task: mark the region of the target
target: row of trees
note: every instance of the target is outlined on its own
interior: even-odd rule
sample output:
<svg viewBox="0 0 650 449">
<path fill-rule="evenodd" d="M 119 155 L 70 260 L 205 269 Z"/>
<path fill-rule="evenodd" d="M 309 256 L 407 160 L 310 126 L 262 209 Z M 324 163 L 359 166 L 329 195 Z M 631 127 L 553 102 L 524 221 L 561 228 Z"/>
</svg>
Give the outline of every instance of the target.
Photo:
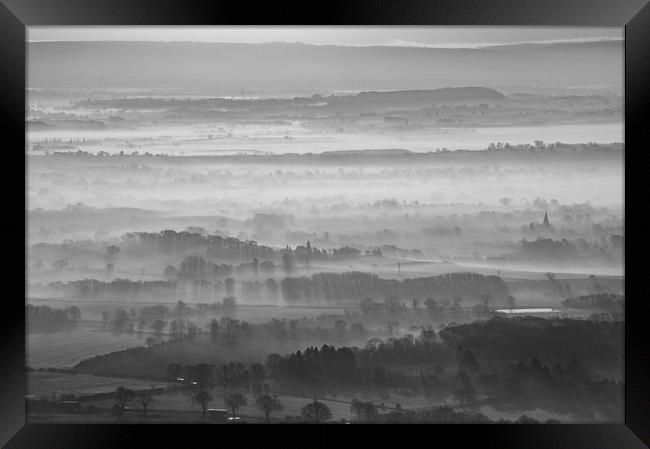
<svg viewBox="0 0 650 449">
<path fill-rule="evenodd" d="M 280 284 L 283 298 L 289 302 L 305 302 L 328 301 L 332 302 L 355 301 L 360 301 L 364 298 L 381 297 L 413 298 L 424 299 L 433 295 L 445 297 L 462 296 L 472 301 L 477 302 L 486 295 L 499 300 L 503 300 L 509 295 L 508 288 L 503 279 L 497 276 L 486 276 L 475 273 L 449 273 L 441 275 L 400 280 L 394 279 L 384 279 L 372 273 L 358 272 L 345 272 L 343 273 L 318 273 L 308 277 L 293 278 L 289 277 L 283 279 Z"/>
<path fill-rule="evenodd" d="M 564 307 L 578 309 L 595 309 L 616 312 L 624 311 L 625 305 L 625 296 L 608 293 L 599 293 L 597 294 L 585 295 L 577 297 L 567 298 L 562 303 Z"/>
<path fill-rule="evenodd" d="M 113 414 L 117 416 L 122 416 L 129 402 L 137 398 L 139 403 L 142 407 L 142 416 L 145 418 L 150 405 L 154 400 L 153 396 L 145 394 L 137 397 L 134 391 L 123 387 L 117 387 L 115 394 L 116 403 L 113 408 Z M 332 413 L 329 407 L 321 402 L 315 400 L 302 407 L 301 412 L 302 417 L 309 423 L 318 424 L 332 419 Z M 255 404 L 258 409 L 263 413 L 265 422 L 270 423 L 272 412 L 283 410 L 284 407 L 277 395 L 265 394 L 261 394 L 256 397 Z M 237 412 L 243 407 L 248 406 L 248 400 L 245 395 L 239 393 L 235 393 L 223 398 L 224 405 L 231 411 L 233 416 L 237 416 Z M 191 398 L 199 403 L 202 409 L 202 416 L 205 418 L 209 403 L 214 399 L 212 394 L 205 390 L 201 390 L 192 394 Z"/>
<path fill-rule="evenodd" d="M 274 249 L 266 246 L 260 245 L 255 241 L 244 241 L 231 237 L 223 237 L 216 235 L 204 235 L 197 233 L 185 231 L 178 232 L 171 230 L 166 230 L 159 232 L 134 232 L 123 235 L 122 240 L 123 247 L 131 252 L 140 253 L 153 252 L 167 254 L 178 253 L 195 250 L 203 250 L 209 258 L 237 261 L 257 259 L 274 259 L 276 254 Z"/>
<path fill-rule="evenodd" d="M 404 301 L 409 301 L 414 308 L 421 304 L 432 310 L 438 305 L 431 302 L 432 296 L 440 298 L 440 306 L 444 307 L 452 303 L 458 307 L 462 301 L 486 305 L 507 304 L 510 296 L 507 285 L 499 276 L 486 276 L 475 273 L 450 273 L 442 275 L 399 280 L 379 278 L 376 274 L 361 272 L 344 272 L 340 273 L 317 273 L 309 277 L 285 277 L 278 283 L 272 278 L 262 281 L 243 281 L 240 286 L 241 294 L 248 299 L 271 299 L 275 301 L 282 299 L 290 303 L 339 302 L 359 302 L 364 309 L 369 298 L 383 297 L 387 300 L 381 305 L 369 303 L 376 310 L 382 308 L 391 314 L 403 309 Z M 49 283 L 48 288 L 60 294 L 77 298 L 110 300 L 119 298 L 132 300 L 188 297 L 199 300 L 221 297 L 233 297 L 238 289 L 234 277 L 214 281 L 198 280 L 182 282 L 174 279 L 163 281 L 137 281 L 126 279 L 115 279 L 109 282 L 92 279 L 75 280 L 63 283 L 59 281 Z"/>
<path fill-rule="evenodd" d="M 582 238 L 575 240 L 568 240 L 564 238 L 557 240 L 539 237 L 535 240 L 529 240 L 523 239 L 517 252 L 509 257 L 514 260 L 527 260 L 554 264 L 581 261 L 596 261 L 611 264 L 618 263 L 622 260 L 623 254 L 619 246 L 614 247 L 606 246 L 596 243 L 591 243 Z"/>
<path fill-rule="evenodd" d="M 493 308 L 496 304 L 494 299 L 489 293 L 479 297 L 479 303 L 469 308 L 465 306 L 464 298 L 459 295 L 454 295 L 450 298 L 443 297 L 438 300 L 429 297 L 422 301 L 417 298 L 413 298 L 406 303 L 396 296 L 387 296 L 383 302 L 377 302 L 370 298 L 364 298 L 360 303 L 360 309 L 364 317 L 377 319 L 388 317 L 392 319 L 401 318 L 407 318 L 414 312 L 418 314 L 423 305 L 431 321 L 439 322 L 450 321 L 457 322 L 468 320 L 491 318 L 496 314 Z M 505 299 L 505 305 L 511 309 L 515 306 L 516 298 L 509 294 Z"/>
<path fill-rule="evenodd" d="M 132 300 L 158 298 L 173 298 L 180 294 L 179 290 L 176 283 L 167 281 L 139 281 L 127 279 L 115 279 L 109 282 L 102 281 L 95 279 L 84 279 L 66 282 L 56 281 L 48 283 L 48 288 L 62 295 L 75 298 L 94 299 L 115 299 Z"/>
<path fill-rule="evenodd" d="M 309 265 L 311 261 L 329 257 L 340 258 L 353 257 L 363 254 L 359 249 L 347 246 L 328 250 L 313 247 L 308 240 L 305 245 L 299 245 L 294 248 L 288 247 L 277 249 L 262 245 L 253 240 L 242 240 L 232 237 L 224 237 L 217 235 L 206 235 L 202 233 L 186 231 L 177 232 L 172 230 L 165 230 L 157 233 L 145 232 L 136 232 L 123 234 L 121 245 L 126 251 L 139 254 L 155 252 L 165 254 L 176 254 L 191 251 L 199 251 L 209 258 L 218 260 L 251 262 L 257 260 L 260 266 L 268 262 L 281 262 L 284 271 L 289 274 L 297 264 Z M 370 254 L 382 256 L 380 249 L 373 249 Z M 267 263 L 266 269 L 272 269 Z"/>
<path fill-rule="evenodd" d="M 524 415 L 515 421 L 504 420 L 492 421 L 480 413 L 463 411 L 447 406 L 428 408 L 417 411 L 404 409 L 398 402 L 386 413 L 380 414 L 380 410 L 388 409 L 384 404 L 377 404 L 372 401 L 364 401 L 354 398 L 350 405 L 350 410 L 359 423 L 479 423 L 538 424 L 542 422 Z M 142 408 L 142 417 L 146 417 L 150 406 L 154 401 L 153 396 L 146 394 L 138 396 L 131 390 L 123 387 L 118 387 L 115 394 L 116 402 L 113 408 L 113 415 L 122 416 L 127 408 L 128 403 L 136 399 Z M 331 409 L 324 403 L 315 399 L 301 408 L 300 421 L 315 424 L 325 423 L 332 420 L 333 416 Z M 283 410 L 284 406 L 277 395 L 263 394 L 256 397 L 254 404 L 262 413 L 266 423 L 270 423 L 272 413 Z M 240 409 L 249 405 L 248 398 L 240 393 L 234 393 L 224 398 L 223 403 L 233 416 L 237 416 Z M 200 403 L 202 410 L 202 417 L 205 418 L 209 403 L 213 401 L 213 395 L 202 389 L 191 396 L 192 400 Z M 544 424 L 557 424 L 561 421 L 553 419 L 547 419 Z"/>
<path fill-rule="evenodd" d="M 244 340 L 255 338 L 266 341 L 270 340 L 280 343 L 287 341 L 311 342 L 316 341 L 333 341 L 344 343 L 365 338 L 370 332 L 361 321 L 353 322 L 349 325 L 342 319 L 323 320 L 321 325 L 319 320 L 309 319 L 280 319 L 274 318 L 264 323 L 252 323 L 234 318 L 232 315 L 237 308 L 232 300 L 232 308 L 228 307 L 232 298 L 224 298 L 223 304 L 216 304 L 216 310 L 213 306 L 192 308 L 180 301 L 171 311 L 163 305 L 145 307 L 139 311 L 132 309 L 128 312 L 123 309 L 117 309 L 112 313 L 104 312 L 100 328 L 117 334 L 126 333 L 151 334 L 146 343 L 151 345 L 161 342 L 165 336 L 168 342 L 182 342 L 222 344 L 233 346 Z M 222 315 L 219 319 L 213 318 L 204 328 L 186 318 L 207 313 L 215 313 L 219 310 Z M 360 320 L 361 316 L 349 315 Z"/>
<path fill-rule="evenodd" d="M 226 318 L 235 314 L 237 305 L 234 297 L 222 298 L 221 303 L 216 302 L 211 304 L 199 303 L 194 308 L 179 300 L 172 309 L 162 304 L 144 307 L 139 310 L 133 308 L 128 311 L 121 309 L 116 309 L 113 313 L 103 312 L 101 325 L 103 330 L 110 330 L 117 333 L 128 333 L 137 332 L 141 333 L 152 331 L 156 337 L 161 337 L 165 328 L 169 329 L 169 334 L 172 339 L 183 339 L 185 332 L 194 327 L 194 332 L 199 332 L 191 321 L 186 321 L 187 317 L 208 313 L 219 314 Z"/>
</svg>

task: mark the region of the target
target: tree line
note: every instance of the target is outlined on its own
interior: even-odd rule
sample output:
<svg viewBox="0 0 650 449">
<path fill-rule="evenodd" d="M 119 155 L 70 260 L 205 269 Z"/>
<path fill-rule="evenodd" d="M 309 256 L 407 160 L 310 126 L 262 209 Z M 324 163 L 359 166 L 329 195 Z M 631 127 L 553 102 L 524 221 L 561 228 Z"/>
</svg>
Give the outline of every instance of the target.
<svg viewBox="0 0 650 449">
<path fill-rule="evenodd" d="M 364 298 L 381 297 L 414 298 L 425 299 L 434 295 L 442 297 L 462 296 L 471 301 L 478 302 L 486 294 L 498 300 L 504 300 L 510 294 L 507 285 L 499 276 L 489 276 L 468 272 L 458 272 L 426 277 L 403 279 L 384 279 L 375 274 L 354 271 L 341 273 L 318 273 L 308 277 L 286 277 L 280 283 L 283 298 L 288 302 L 313 302 L 324 301 L 331 302 L 360 301 Z"/>
<path fill-rule="evenodd" d="M 372 273 L 352 271 L 340 273 L 317 273 L 309 277 L 285 277 L 279 282 L 272 278 L 264 280 L 243 281 L 238 284 L 236 279 L 231 277 L 213 282 L 202 279 L 184 281 L 176 280 L 158 280 L 150 281 L 123 279 L 104 281 L 93 279 L 76 280 L 67 282 L 56 281 L 48 283 L 47 288 L 63 295 L 75 298 L 116 299 L 131 300 L 161 298 L 190 298 L 198 300 L 228 296 L 235 296 L 238 290 L 246 299 L 258 299 L 283 300 L 290 303 L 358 303 L 365 298 L 394 297 L 404 301 L 429 299 L 433 296 L 454 300 L 458 296 L 474 303 L 484 303 L 486 297 L 504 304 L 510 295 L 507 284 L 499 276 L 489 276 L 468 272 L 450 273 L 426 277 L 403 279 L 384 279 Z"/>
<path fill-rule="evenodd" d="M 608 311 L 617 312 L 624 311 L 625 305 L 625 296 L 608 293 L 598 293 L 596 294 L 584 295 L 565 299 L 562 303 L 563 306 L 567 308 L 580 309 L 598 309 Z"/>
<path fill-rule="evenodd" d="M 81 313 L 80 309 L 74 306 L 62 309 L 56 309 L 45 306 L 37 306 L 29 304 L 25 306 L 25 312 L 28 332 L 55 332 L 63 330 L 67 330 L 76 327 L 81 319 Z"/>
</svg>

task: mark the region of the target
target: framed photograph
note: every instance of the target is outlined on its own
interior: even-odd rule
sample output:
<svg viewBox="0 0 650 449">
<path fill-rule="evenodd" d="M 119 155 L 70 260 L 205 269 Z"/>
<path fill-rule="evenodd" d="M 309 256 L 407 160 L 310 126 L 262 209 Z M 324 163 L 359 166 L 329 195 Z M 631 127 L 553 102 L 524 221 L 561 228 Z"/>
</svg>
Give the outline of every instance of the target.
<svg viewBox="0 0 650 449">
<path fill-rule="evenodd" d="M 323 444 L 340 442 L 337 432 L 353 431 L 402 445 L 414 438 L 391 428 L 396 423 L 435 445 L 441 435 L 463 446 L 566 448 L 642 448 L 648 446 L 648 349 L 641 280 L 650 222 L 642 157 L 647 137 L 650 9 L 644 1 L 548 3 L 510 0 L 474 5 L 469 2 L 340 2 L 308 10 L 304 4 L 239 5 L 222 2 L 5 1 L 0 5 L 3 121 L 9 141 L 6 148 L 4 236 L 7 286 L 2 344 L 5 373 L 0 388 L 4 409 L 0 440 L 8 448 L 179 446 L 194 441 L 244 444 L 249 436 L 234 424 L 261 425 L 269 432 L 308 430 L 291 442 L 311 445 L 313 432 L 295 424 L 328 425 Z"/>
</svg>

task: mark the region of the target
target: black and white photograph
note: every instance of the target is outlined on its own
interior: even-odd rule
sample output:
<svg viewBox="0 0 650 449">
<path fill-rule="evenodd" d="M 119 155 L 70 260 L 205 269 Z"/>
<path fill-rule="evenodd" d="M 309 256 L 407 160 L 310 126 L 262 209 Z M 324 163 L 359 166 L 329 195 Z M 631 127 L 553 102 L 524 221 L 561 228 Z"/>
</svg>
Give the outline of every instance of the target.
<svg viewBox="0 0 650 449">
<path fill-rule="evenodd" d="M 625 239 L 624 190 L 624 28 L 618 27 L 514 26 L 29 26 L 26 31 L 26 299 L 26 423 L 382 424 L 620 424 L 624 422 Z"/>
</svg>

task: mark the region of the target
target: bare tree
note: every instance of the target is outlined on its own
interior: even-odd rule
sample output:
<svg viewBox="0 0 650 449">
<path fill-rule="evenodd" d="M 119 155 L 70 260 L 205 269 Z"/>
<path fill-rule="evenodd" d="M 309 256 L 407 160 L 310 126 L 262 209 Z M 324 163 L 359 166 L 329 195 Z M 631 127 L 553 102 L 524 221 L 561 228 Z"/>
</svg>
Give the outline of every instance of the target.
<svg viewBox="0 0 650 449">
<path fill-rule="evenodd" d="M 314 401 L 306 405 L 301 409 L 301 413 L 304 418 L 308 419 L 311 423 L 318 424 L 319 422 L 326 421 L 332 418 L 332 413 L 328 406 L 315 400 Z"/>
<path fill-rule="evenodd" d="M 116 394 L 115 398 L 121 410 L 125 409 L 127 402 L 134 398 L 135 395 L 133 391 L 124 387 L 118 387 L 116 390 Z"/>
<path fill-rule="evenodd" d="M 247 405 L 247 399 L 242 395 L 237 393 L 231 395 L 225 399 L 225 405 L 232 410 L 233 415 L 236 415 L 239 408 Z"/>
<path fill-rule="evenodd" d="M 264 414 L 267 423 L 270 423 L 270 415 L 272 411 L 282 410 L 283 406 L 278 399 L 277 394 L 272 396 L 267 394 L 257 397 L 256 403 L 258 407 Z"/>
<path fill-rule="evenodd" d="M 142 416 L 145 417 L 149 406 L 154 400 L 152 396 L 147 394 L 146 394 L 140 397 L 140 404 L 141 402 L 143 408 L 143 412 Z"/>
<path fill-rule="evenodd" d="M 194 399 L 198 401 L 201 405 L 202 409 L 202 414 L 204 417 L 207 410 L 208 404 L 212 399 L 212 397 L 210 393 L 204 390 L 198 392 L 194 395 Z"/>
</svg>

